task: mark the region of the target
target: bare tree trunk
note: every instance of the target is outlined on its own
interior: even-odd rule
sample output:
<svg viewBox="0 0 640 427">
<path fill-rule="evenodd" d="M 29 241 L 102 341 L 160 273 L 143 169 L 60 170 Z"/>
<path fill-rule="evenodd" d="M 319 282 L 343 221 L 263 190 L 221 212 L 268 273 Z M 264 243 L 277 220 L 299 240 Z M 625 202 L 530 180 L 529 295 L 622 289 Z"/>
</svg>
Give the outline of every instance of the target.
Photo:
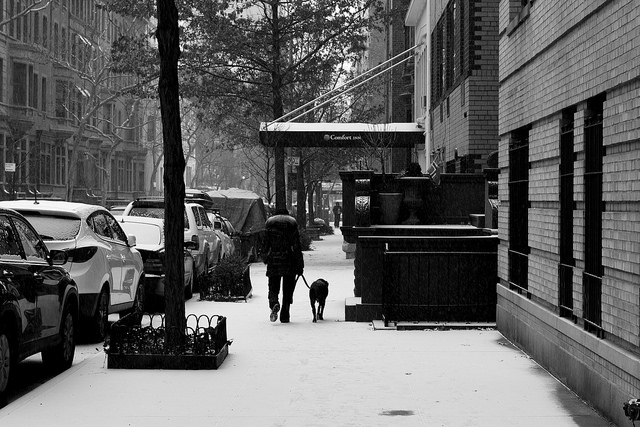
<svg viewBox="0 0 640 427">
<path fill-rule="evenodd" d="M 274 119 L 280 118 L 284 113 L 281 91 L 282 87 L 282 76 L 280 67 L 281 61 L 281 38 L 279 24 L 279 13 L 278 2 L 273 2 L 271 6 L 272 10 L 272 24 L 273 28 L 272 49 L 273 55 L 272 59 L 273 63 L 272 80 L 273 108 Z M 277 209 L 286 208 L 285 151 L 281 141 L 276 141 L 274 161 L 275 183 L 275 199 Z"/>
<path fill-rule="evenodd" d="M 183 252 L 183 220 L 185 188 L 183 177 L 185 162 L 182 146 L 178 76 L 177 65 L 180 52 L 179 44 L 178 13 L 174 0 L 157 0 L 158 27 L 156 33 L 159 45 L 160 65 L 159 93 L 163 128 L 165 205 L 165 222 L 166 260 L 170 260 L 166 266 L 165 295 L 165 332 L 168 351 L 173 351 L 185 343 L 185 315 L 183 279 L 184 275 Z"/>
</svg>

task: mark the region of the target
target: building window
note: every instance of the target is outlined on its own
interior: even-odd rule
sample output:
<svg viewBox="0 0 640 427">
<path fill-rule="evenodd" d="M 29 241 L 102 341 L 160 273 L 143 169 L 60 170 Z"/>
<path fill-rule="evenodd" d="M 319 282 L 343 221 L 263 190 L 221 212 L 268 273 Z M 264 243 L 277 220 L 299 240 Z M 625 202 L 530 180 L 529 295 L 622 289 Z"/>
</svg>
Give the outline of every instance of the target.
<svg viewBox="0 0 640 427">
<path fill-rule="evenodd" d="M 528 213 L 529 203 L 528 196 L 529 174 L 529 137 L 530 125 L 512 132 L 509 150 L 509 280 L 510 288 L 522 292 L 528 292 L 528 255 L 529 251 L 528 240 Z"/>
<path fill-rule="evenodd" d="M 31 93 L 30 100 L 30 106 L 33 108 L 37 109 L 38 105 L 38 89 L 39 77 L 37 74 L 33 74 L 31 79 L 32 83 L 30 89 Z"/>
<path fill-rule="evenodd" d="M 469 59 L 466 42 L 474 37 L 465 35 L 465 31 L 473 31 L 465 28 L 464 21 L 470 17 L 464 6 L 465 1 L 451 0 L 448 4 L 443 14 L 432 33 L 431 94 L 432 106 L 444 99 L 463 77 L 468 67 L 466 63 Z"/>
<path fill-rule="evenodd" d="M 56 83 L 55 115 L 59 118 L 67 118 L 67 110 L 69 98 L 69 82 L 61 80 L 57 80 Z"/>
<path fill-rule="evenodd" d="M 103 120 L 103 129 L 102 129 L 105 134 L 111 134 L 113 129 L 113 113 L 114 105 L 110 104 L 105 104 L 103 107 L 103 112 L 102 116 Z"/>
<path fill-rule="evenodd" d="M 11 18 L 15 15 L 14 6 L 15 8 L 15 0 L 8 0 L 8 5 L 7 3 L 8 11 L 7 18 Z M 14 19 L 10 19 L 9 22 L 9 35 L 10 37 L 14 37 L 15 20 Z"/>
<path fill-rule="evenodd" d="M 133 176 L 132 163 L 132 159 L 128 158 L 127 157 L 125 164 L 125 179 L 124 186 L 126 191 L 132 191 L 133 189 Z"/>
<path fill-rule="evenodd" d="M 64 140 L 61 139 L 56 141 L 56 144 L 54 150 L 54 160 L 55 164 L 54 173 L 54 184 L 59 185 L 64 185 L 66 182 L 66 149 Z"/>
<path fill-rule="evenodd" d="M 115 187 L 119 190 L 117 191 L 126 190 L 126 186 L 125 189 L 121 188 L 121 183 L 125 183 L 125 163 L 124 159 L 118 159 L 117 162 L 117 187 Z"/>
<path fill-rule="evenodd" d="M 22 38 L 25 43 L 30 42 L 30 34 L 29 22 L 30 14 L 28 13 L 19 18 L 22 20 L 22 28 L 23 34 Z"/>
<path fill-rule="evenodd" d="M 42 149 L 40 153 L 40 182 L 43 184 L 52 184 L 52 161 L 53 157 L 52 156 L 53 148 L 51 142 L 42 142 Z"/>
<path fill-rule="evenodd" d="M 48 48 L 48 18 L 45 16 L 43 16 L 42 21 L 42 45 L 44 48 Z"/>
<path fill-rule="evenodd" d="M 151 143 L 155 141 L 156 133 L 156 116 L 152 115 L 148 118 L 146 137 L 147 142 L 151 142 Z"/>
<path fill-rule="evenodd" d="M 528 18 L 531 8 L 535 0 L 509 0 L 509 16 L 510 22 L 506 30 L 507 35 L 510 35 L 521 24 Z"/>
<path fill-rule="evenodd" d="M 67 32 L 66 28 L 62 27 L 61 34 L 61 56 L 63 60 L 67 60 L 68 58 L 67 45 Z"/>
<path fill-rule="evenodd" d="M 59 48 L 60 48 L 59 32 L 59 28 L 58 23 L 54 23 L 53 32 L 53 53 L 55 58 L 59 58 L 60 52 Z"/>
<path fill-rule="evenodd" d="M 42 111 L 46 112 L 47 110 L 47 79 L 46 77 L 42 77 L 41 98 L 42 98 L 41 107 Z"/>
<path fill-rule="evenodd" d="M 13 90 L 13 98 L 12 103 L 17 106 L 27 106 L 28 77 L 27 65 L 23 63 L 15 62 L 14 61 L 12 74 L 13 74 L 12 82 Z"/>
<path fill-rule="evenodd" d="M 16 183 L 20 183 L 27 182 L 28 174 L 29 170 L 28 157 L 28 142 L 26 138 L 23 138 L 14 142 L 14 149 L 13 158 L 16 165 L 16 170 L 14 174 Z"/>
<path fill-rule="evenodd" d="M 568 109 L 563 112 L 560 133 L 560 254 L 559 277 L 559 288 L 558 303 L 560 316 L 573 319 L 573 267 L 575 263 L 573 252 L 574 232 L 573 228 L 574 194 L 574 162 L 575 158 L 574 147 L 574 115 L 575 109 Z"/>
<path fill-rule="evenodd" d="M 603 139 L 603 105 L 604 97 L 596 97 L 587 102 L 588 109 L 585 119 L 585 174 L 584 178 L 585 194 L 585 238 L 584 242 L 585 260 L 585 269 L 583 275 L 584 299 L 584 329 L 601 336 L 602 306 L 602 217 L 603 209 L 602 186 L 603 158 L 604 154 Z"/>
<path fill-rule="evenodd" d="M 31 108 L 33 105 L 33 79 L 34 75 L 33 70 L 33 65 L 28 65 L 27 85 L 28 95 L 28 104 Z"/>
<path fill-rule="evenodd" d="M 34 21 L 33 30 L 33 41 L 36 45 L 40 43 L 40 35 L 39 33 L 40 29 L 39 24 L 40 26 L 40 16 L 38 11 L 34 12 L 33 23 Z"/>
<path fill-rule="evenodd" d="M 23 18 L 18 15 L 22 12 L 21 2 L 16 0 L 15 4 L 16 18 L 12 15 L 12 19 L 14 19 L 16 24 L 16 31 L 15 36 L 18 40 L 22 40 L 22 23 L 23 23 L 22 19 Z"/>
</svg>

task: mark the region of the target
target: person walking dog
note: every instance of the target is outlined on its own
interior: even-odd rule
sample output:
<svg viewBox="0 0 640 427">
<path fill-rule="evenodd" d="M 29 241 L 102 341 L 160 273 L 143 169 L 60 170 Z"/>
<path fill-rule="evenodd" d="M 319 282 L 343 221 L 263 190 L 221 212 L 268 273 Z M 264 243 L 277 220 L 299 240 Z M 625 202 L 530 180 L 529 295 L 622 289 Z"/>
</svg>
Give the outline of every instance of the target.
<svg viewBox="0 0 640 427">
<path fill-rule="evenodd" d="M 268 279 L 268 300 L 270 311 L 270 322 L 276 322 L 280 311 L 280 322 L 289 324 L 290 318 L 290 306 L 293 302 L 293 295 L 296 284 L 296 276 L 303 274 L 304 263 L 297 221 L 284 209 L 277 209 L 272 217 L 268 218 L 265 224 L 266 229 L 263 250 L 263 261 L 267 266 L 266 275 Z M 280 306 L 279 299 L 281 281 L 282 283 L 282 306 Z"/>
</svg>

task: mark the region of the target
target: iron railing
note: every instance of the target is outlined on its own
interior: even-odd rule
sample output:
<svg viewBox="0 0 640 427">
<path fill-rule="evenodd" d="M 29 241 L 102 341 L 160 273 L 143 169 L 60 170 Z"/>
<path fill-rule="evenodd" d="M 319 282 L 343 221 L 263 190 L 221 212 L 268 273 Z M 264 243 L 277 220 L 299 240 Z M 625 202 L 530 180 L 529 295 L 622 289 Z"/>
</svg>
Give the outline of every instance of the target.
<svg viewBox="0 0 640 427">
<path fill-rule="evenodd" d="M 109 339 L 105 342 L 105 352 L 109 354 L 168 354 L 173 353 L 183 355 L 217 355 L 228 342 L 226 327 L 226 317 L 219 315 L 199 315 L 191 314 L 185 317 L 185 345 L 176 349 L 167 348 L 165 338 L 165 315 L 160 313 L 156 314 L 148 314 L 133 313 L 122 318 L 111 326 Z"/>
</svg>

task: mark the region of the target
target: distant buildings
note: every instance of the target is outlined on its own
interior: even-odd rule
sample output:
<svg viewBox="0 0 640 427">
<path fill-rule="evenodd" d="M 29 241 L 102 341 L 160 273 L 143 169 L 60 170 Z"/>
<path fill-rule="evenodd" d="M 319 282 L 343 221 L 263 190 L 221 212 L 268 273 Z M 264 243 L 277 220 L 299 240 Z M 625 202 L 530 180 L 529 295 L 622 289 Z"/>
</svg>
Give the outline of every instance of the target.
<svg viewBox="0 0 640 427">
<path fill-rule="evenodd" d="M 99 201 L 104 190 L 107 199 L 130 199 L 134 194 L 145 192 L 145 165 L 148 146 L 156 141 L 156 105 L 146 106 L 143 100 L 117 95 L 118 91 L 132 83 L 131 78 L 108 71 L 111 43 L 122 33 L 144 29 L 98 6 L 96 1 L 65 0 L 37 3 L 37 9 L 29 10 L 23 1 L 2 1 L 0 21 L 5 23 L 0 29 L 0 185 L 0 198 L 24 197 L 37 190 L 42 196 L 64 198 L 67 190 L 67 178 L 73 169 L 76 180 L 72 200 Z"/>
</svg>

